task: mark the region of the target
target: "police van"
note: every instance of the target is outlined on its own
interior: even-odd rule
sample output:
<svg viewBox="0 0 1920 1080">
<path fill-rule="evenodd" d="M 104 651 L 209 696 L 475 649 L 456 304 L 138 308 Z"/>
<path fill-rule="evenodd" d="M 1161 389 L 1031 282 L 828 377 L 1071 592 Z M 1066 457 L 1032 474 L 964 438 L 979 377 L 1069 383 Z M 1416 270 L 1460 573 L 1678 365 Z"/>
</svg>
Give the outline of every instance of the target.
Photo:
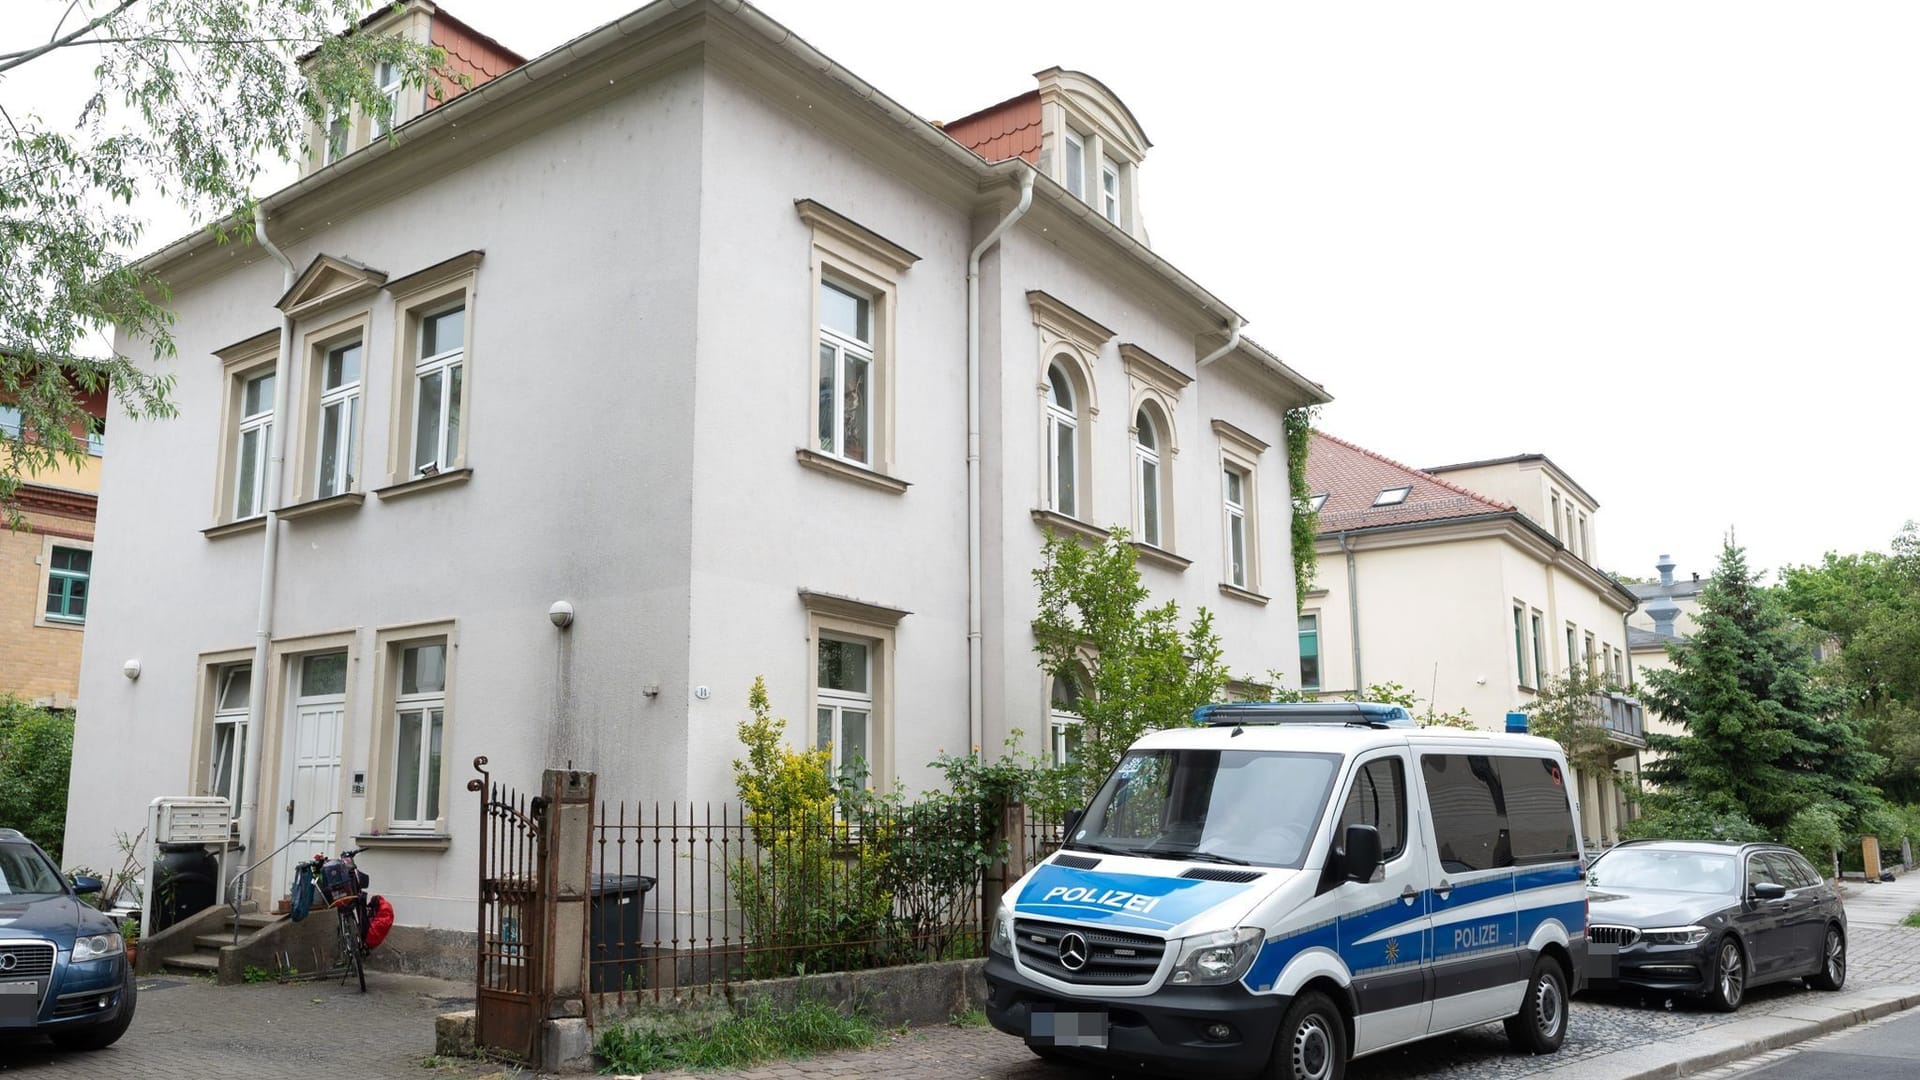
<svg viewBox="0 0 1920 1080">
<path fill-rule="evenodd" d="M 1379 704 L 1211 705 L 1196 712 L 1197 726 L 1151 733 L 1130 747 L 1084 812 L 1068 822 L 1063 846 L 1011 887 L 995 916 L 986 970 L 989 1019 L 1000 1031 L 1023 1038 L 1040 1057 L 1189 1074 L 1339 1080 L 1348 1060 L 1451 1031 L 1503 1020 L 1512 1045 L 1526 1053 L 1554 1053 L 1565 1039 L 1570 994 L 1584 988 L 1587 912 L 1578 821 L 1563 750 L 1550 740 L 1519 734 L 1417 728 L 1405 710 Z"/>
</svg>

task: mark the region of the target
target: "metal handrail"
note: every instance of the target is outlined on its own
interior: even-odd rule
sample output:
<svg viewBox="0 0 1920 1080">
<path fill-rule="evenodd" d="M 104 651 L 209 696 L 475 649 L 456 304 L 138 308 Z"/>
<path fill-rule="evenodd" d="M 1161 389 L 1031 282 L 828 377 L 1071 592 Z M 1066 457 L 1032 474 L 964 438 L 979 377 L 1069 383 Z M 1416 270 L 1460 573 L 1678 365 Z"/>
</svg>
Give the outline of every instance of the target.
<svg viewBox="0 0 1920 1080">
<path fill-rule="evenodd" d="M 228 886 L 229 902 L 233 912 L 234 944 L 238 944 L 240 929 L 239 921 L 241 900 L 240 884 L 255 869 L 271 860 L 329 819 L 343 814 L 342 810 L 335 809 L 329 812 L 292 836 L 275 849 L 238 872 L 230 880 Z"/>
</svg>

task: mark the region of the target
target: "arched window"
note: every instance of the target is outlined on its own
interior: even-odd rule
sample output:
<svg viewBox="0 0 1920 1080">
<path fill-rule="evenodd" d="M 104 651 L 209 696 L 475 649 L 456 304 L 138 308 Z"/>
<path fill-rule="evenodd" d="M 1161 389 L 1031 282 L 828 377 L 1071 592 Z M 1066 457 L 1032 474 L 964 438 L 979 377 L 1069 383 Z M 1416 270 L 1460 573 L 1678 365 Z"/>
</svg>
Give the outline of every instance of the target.
<svg viewBox="0 0 1920 1080">
<path fill-rule="evenodd" d="M 1086 674 L 1079 665 L 1075 664 L 1054 677 L 1051 693 L 1050 710 L 1050 742 L 1053 761 L 1057 764 L 1066 764 L 1078 756 L 1081 744 L 1079 729 L 1081 723 L 1080 706 Z"/>
<path fill-rule="evenodd" d="M 1068 516 L 1078 516 L 1078 437 L 1079 417 L 1073 383 L 1059 363 L 1049 366 L 1046 423 L 1049 509 Z"/>
<path fill-rule="evenodd" d="M 1142 406 L 1136 415 L 1134 450 L 1136 481 L 1136 527 L 1140 538 L 1144 543 L 1158 547 L 1162 545 L 1162 494 L 1161 435 L 1150 410 Z"/>
</svg>

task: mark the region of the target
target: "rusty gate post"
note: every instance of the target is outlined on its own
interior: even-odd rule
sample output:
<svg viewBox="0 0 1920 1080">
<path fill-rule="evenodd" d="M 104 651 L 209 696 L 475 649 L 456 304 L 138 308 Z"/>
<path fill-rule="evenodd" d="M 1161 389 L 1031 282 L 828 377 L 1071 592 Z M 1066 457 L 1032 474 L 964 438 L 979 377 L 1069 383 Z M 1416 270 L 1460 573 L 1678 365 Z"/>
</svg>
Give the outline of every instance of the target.
<svg viewBox="0 0 1920 1080">
<path fill-rule="evenodd" d="M 596 774 L 588 771 L 548 769 L 543 774 L 542 791 L 547 807 L 546 865 L 543 869 L 546 910 L 549 1018 L 584 1016 L 586 1006 L 591 830 Z"/>
</svg>

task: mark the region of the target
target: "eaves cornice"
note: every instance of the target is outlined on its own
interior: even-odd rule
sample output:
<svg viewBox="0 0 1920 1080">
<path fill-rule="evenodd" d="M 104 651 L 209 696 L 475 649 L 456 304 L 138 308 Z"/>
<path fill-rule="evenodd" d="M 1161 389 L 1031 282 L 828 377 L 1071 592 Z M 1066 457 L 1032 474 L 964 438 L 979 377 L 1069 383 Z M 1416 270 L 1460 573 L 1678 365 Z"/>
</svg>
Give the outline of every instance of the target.
<svg viewBox="0 0 1920 1080">
<path fill-rule="evenodd" d="M 1315 539 L 1315 556 L 1338 554 L 1345 548 L 1354 551 L 1379 550 L 1495 538 L 1514 545 L 1541 563 L 1574 576 L 1626 615 L 1636 608 L 1639 602 L 1624 586 L 1577 557 L 1525 515 L 1515 510 L 1469 516 L 1375 526 L 1353 530 L 1321 532 Z"/>
</svg>

